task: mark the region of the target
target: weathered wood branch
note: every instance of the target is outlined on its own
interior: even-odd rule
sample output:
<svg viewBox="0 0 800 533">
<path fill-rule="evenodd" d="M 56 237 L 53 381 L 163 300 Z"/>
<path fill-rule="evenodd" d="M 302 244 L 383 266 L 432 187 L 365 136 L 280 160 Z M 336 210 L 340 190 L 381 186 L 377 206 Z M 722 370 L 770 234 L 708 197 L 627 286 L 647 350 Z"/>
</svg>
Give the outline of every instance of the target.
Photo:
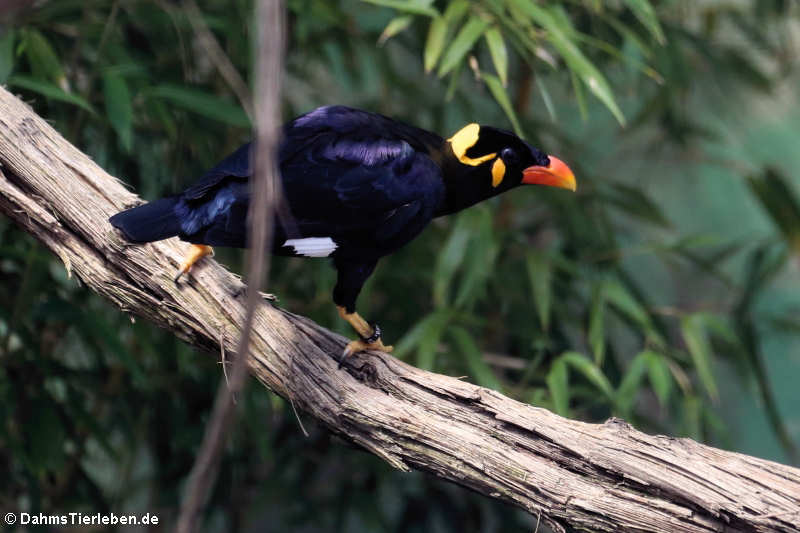
<svg viewBox="0 0 800 533">
<path fill-rule="evenodd" d="M 596 531 L 782 531 L 800 532 L 800 469 L 702 445 L 691 440 L 647 435 L 614 418 L 601 425 L 572 421 L 463 381 L 419 370 L 384 354 L 360 354 L 338 371 L 336 361 L 346 340 L 303 318 L 265 304 L 255 318 L 250 371 L 270 389 L 290 400 L 329 429 L 403 470 L 420 469 L 527 510 L 558 531 L 568 526 Z M 69 143 L 18 99 L 0 88 L 0 210 L 51 249 L 89 287 L 119 305 L 123 311 L 147 318 L 196 346 L 213 351 L 234 351 L 244 313 L 242 282 L 213 261 L 202 261 L 179 290 L 171 280 L 185 247 L 175 239 L 141 246 L 125 246 L 106 220 L 112 214 L 141 200 Z"/>
</svg>

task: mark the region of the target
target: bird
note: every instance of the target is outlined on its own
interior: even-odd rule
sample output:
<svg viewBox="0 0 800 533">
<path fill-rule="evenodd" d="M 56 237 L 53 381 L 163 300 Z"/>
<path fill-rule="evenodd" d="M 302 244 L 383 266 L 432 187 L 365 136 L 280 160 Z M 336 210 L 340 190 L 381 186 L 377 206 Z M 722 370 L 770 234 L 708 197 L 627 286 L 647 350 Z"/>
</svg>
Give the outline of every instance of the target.
<svg viewBox="0 0 800 533">
<path fill-rule="evenodd" d="M 359 337 L 346 345 L 340 359 L 365 350 L 391 351 L 393 347 L 384 345 L 380 326 L 361 317 L 355 308 L 358 295 L 380 258 L 392 254 L 418 236 L 433 219 L 454 213 L 522 185 L 539 185 L 576 191 L 575 175 L 563 161 L 538 149 L 510 131 L 476 123 L 467 124 L 447 139 L 437 134 L 373 112 L 338 105 L 320 107 L 285 123 L 276 156 L 283 191 L 281 208 L 291 216 L 276 217 L 271 252 L 277 255 L 331 259 L 338 276 L 331 296 L 340 316 L 351 325 Z M 176 236 L 191 244 L 175 278 L 176 283 L 202 258 L 213 254 L 213 246 L 246 248 L 254 144 L 244 144 L 182 192 L 117 213 L 108 220 L 130 243 L 147 243 Z"/>
</svg>

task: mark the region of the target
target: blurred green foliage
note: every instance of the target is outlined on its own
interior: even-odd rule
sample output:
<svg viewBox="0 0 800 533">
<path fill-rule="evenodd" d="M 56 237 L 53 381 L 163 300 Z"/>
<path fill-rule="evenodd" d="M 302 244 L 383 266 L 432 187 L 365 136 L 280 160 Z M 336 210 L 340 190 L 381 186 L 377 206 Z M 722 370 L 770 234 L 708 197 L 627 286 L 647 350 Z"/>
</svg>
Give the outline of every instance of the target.
<svg viewBox="0 0 800 533">
<path fill-rule="evenodd" d="M 424 368 L 460 376 L 563 415 L 598 421 L 617 414 L 645 430 L 680 435 L 796 463 L 800 420 L 787 406 L 798 399 L 796 385 L 800 292 L 796 261 L 800 243 L 796 140 L 800 127 L 796 108 L 798 7 L 790 0 L 708 1 L 586 0 L 556 1 L 288 0 L 290 30 L 284 105 L 287 118 L 324 104 L 342 103 L 383 113 L 447 135 L 471 120 L 515 129 L 534 144 L 569 161 L 578 176 L 579 192 L 521 189 L 436 223 L 406 249 L 382 261 L 359 301 L 363 315 L 379 319 L 398 356 Z M 204 428 L 221 370 L 214 357 L 199 356 L 168 334 L 124 315 L 68 277 L 58 260 L 6 220 L 0 220 L 0 471 L 0 508 L 47 512 L 151 511 L 170 524 Z M 148 200 L 178 190 L 249 138 L 249 119 L 192 25 L 186 5 L 166 0 L 57 0 L 8 15 L 0 39 L 0 79 L 97 162 Z M 349 450 L 317 428 L 306 439 L 283 401 L 253 384 L 239 403 L 245 414 L 230 441 L 205 525 L 212 531 L 532 531 L 534 518 L 423 475 L 395 473 L 374 457 Z M 329 299 L 336 274 L 323 260 L 274 259 L 270 288 L 287 308 L 349 335 Z M 208 0 L 201 4 L 202 18 L 245 81 L 251 76 L 251 2 Z M 241 272 L 241 252 L 220 250 L 218 260 Z M 747 443 L 778 442 L 771 449 Z"/>
</svg>

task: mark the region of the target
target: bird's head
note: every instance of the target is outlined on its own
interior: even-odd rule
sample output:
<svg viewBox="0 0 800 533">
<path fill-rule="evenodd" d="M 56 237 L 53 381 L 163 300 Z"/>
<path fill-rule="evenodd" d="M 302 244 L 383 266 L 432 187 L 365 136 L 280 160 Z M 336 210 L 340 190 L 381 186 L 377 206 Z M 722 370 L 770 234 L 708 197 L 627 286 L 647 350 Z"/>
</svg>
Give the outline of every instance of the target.
<svg viewBox="0 0 800 533">
<path fill-rule="evenodd" d="M 574 174 L 564 162 L 531 146 L 511 132 L 488 126 L 484 126 L 473 123 L 464 127 L 451 137 L 448 142 L 454 161 L 449 170 L 453 173 L 469 176 L 470 186 L 480 188 L 487 197 L 523 184 L 553 186 L 576 191 L 576 183 Z M 462 181 L 461 186 L 468 185 Z"/>
</svg>

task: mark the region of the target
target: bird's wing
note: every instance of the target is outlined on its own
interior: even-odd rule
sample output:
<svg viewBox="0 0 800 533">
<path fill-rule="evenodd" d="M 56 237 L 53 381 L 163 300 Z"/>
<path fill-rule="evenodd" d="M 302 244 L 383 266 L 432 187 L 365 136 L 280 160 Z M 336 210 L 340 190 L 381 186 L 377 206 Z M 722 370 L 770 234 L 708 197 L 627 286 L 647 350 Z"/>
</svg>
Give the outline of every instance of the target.
<svg viewBox="0 0 800 533">
<path fill-rule="evenodd" d="M 419 231 L 413 224 L 427 224 L 444 191 L 440 168 L 428 155 L 429 148 L 443 142 L 436 135 L 372 113 L 337 106 L 317 109 L 285 125 L 278 156 L 285 200 L 293 220 L 291 229 L 276 227 L 276 238 L 317 237 L 349 236 L 355 238 L 386 240 L 394 238 L 402 230 L 412 237 Z M 247 144 L 226 158 L 180 195 L 189 213 L 186 218 L 193 222 L 192 233 L 204 231 L 215 236 L 214 241 L 236 242 L 245 225 L 240 214 L 249 202 L 249 191 L 244 183 L 251 175 L 252 146 Z"/>
<path fill-rule="evenodd" d="M 251 164 L 251 144 L 247 143 L 216 165 L 182 193 L 181 197 L 191 202 L 204 200 L 209 194 L 214 192 L 232 179 L 237 181 L 249 179 L 252 173 Z"/>
<path fill-rule="evenodd" d="M 318 136 L 300 152 L 296 152 L 291 159 L 282 161 L 281 170 L 285 195 L 300 232 L 306 235 L 326 234 L 331 236 L 367 232 L 382 240 L 392 236 L 402 229 L 416 216 L 424 216 L 427 222 L 444 192 L 440 169 L 427 154 L 418 152 L 405 140 L 363 135 L 344 136 L 328 133 Z"/>
</svg>

